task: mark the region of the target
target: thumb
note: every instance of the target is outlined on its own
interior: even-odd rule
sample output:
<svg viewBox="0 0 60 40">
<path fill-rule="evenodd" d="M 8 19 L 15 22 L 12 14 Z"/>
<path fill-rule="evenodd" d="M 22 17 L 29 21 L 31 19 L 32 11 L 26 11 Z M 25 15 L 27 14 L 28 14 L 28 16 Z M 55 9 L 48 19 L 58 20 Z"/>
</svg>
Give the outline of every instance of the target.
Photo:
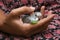
<svg viewBox="0 0 60 40">
<path fill-rule="evenodd" d="M 15 9 L 12 10 L 9 15 L 11 17 L 12 16 L 16 17 L 22 15 L 23 14 L 27 14 L 32 12 L 36 9 L 34 7 L 30 7 L 25 6 Z"/>
</svg>

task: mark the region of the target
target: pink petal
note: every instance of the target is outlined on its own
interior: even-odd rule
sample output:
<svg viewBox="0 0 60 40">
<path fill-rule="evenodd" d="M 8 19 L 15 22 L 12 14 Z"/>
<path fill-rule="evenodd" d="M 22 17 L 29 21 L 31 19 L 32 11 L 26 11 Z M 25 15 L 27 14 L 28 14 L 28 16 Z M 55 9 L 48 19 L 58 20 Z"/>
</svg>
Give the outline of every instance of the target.
<svg viewBox="0 0 60 40">
<path fill-rule="evenodd" d="M 57 27 L 53 25 L 51 25 L 47 26 L 51 29 L 53 28 L 54 29 Z"/>
<path fill-rule="evenodd" d="M 59 34 L 60 34 L 60 30 L 56 30 L 56 33 Z"/>
<path fill-rule="evenodd" d="M 44 35 L 46 37 L 44 38 L 49 38 L 53 37 L 52 34 L 49 33 Z"/>
</svg>

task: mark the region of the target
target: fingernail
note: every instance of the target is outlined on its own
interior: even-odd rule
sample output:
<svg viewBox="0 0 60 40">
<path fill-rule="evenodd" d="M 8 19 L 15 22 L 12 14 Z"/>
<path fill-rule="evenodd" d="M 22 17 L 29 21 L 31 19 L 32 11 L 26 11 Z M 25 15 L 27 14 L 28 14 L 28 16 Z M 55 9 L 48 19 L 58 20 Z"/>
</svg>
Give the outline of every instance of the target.
<svg viewBox="0 0 60 40">
<path fill-rule="evenodd" d="M 43 9 L 45 9 L 45 6 L 40 7 Z"/>
<path fill-rule="evenodd" d="M 33 10 L 35 10 L 35 7 L 29 7 Z"/>
</svg>

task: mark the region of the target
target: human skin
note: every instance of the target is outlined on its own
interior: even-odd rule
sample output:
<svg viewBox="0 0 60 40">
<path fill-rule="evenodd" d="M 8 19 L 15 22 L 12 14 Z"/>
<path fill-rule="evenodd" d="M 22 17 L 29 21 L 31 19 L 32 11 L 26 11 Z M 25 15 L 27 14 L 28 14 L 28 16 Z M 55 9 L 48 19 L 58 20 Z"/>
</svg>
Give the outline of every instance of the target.
<svg viewBox="0 0 60 40">
<path fill-rule="evenodd" d="M 48 17 L 44 18 L 45 6 L 42 6 L 41 8 L 41 12 L 43 16 L 42 15 L 42 19 L 37 22 L 38 23 L 33 25 L 28 23 L 27 25 L 27 23 L 23 23 L 21 18 L 18 17 L 21 15 L 27 13 L 28 14 L 29 12 L 29 14 L 33 13 L 35 9 L 32 7 L 23 6 L 23 7 L 18 8 L 14 9 L 7 15 L 4 14 L 4 11 L 0 10 L 0 29 L 1 31 L 9 33 L 15 35 L 19 35 L 27 37 L 37 33 L 40 32 L 44 31 L 44 29 L 45 31 L 48 25 L 55 15 L 56 14 L 52 14 L 52 11 L 49 11 L 47 16 Z M 49 13 L 50 13 L 50 14 L 49 15 Z"/>
</svg>

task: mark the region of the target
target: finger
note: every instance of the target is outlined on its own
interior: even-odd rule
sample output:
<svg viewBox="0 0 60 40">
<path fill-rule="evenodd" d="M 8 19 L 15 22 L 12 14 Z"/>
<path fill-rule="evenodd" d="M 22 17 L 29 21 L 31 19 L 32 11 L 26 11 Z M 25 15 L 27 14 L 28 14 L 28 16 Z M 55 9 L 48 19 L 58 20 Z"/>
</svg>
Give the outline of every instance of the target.
<svg viewBox="0 0 60 40">
<path fill-rule="evenodd" d="M 45 24 L 40 24 L 43 25 L 41 26 L 42 27 L 42 29 L 45 29 L 41 31 L 47 30 L 47 28 L 51 21 L 51 20 L 53 20 L 53 17 L 56 15 L 51 13 L 52 11 L 47 12 L 49 13 L 48 16 L 50 16 L 50 18 L 48 17 L 49 19 L 47 19 L 47 21 L 45 22 Z M 51 16 L 52 15 L 52 16 Z M 50 20 L 49 19 L 50 19 Z M 42 21 L 43 21 L 43 20 Z M 43 26 L 43 27 L 42 26 Z"/>
<path fill-rule="evenodd" d="M 41 11 L 40 11 L 42 15 L 43 16 L 44 16 L 45 10 L 45 6 L 42 6 L 41 9 Z"/>
<path fill-rule="evenodd" d="M 26 14 L 34 11 L 36 9 L 33 7 L 29 7 L 23 6 L 25 7 L 22 7 L 12 10 L 9 15 L 12 16 L 16 16 L 14 17 L 19 16 L 22 14 Z"/>
<path fill-rule="evenodd" d="M 51 15 L 53 12 L 51 9 L 50 11 L 49 11 L 47 16 Z"/>
<path fill-rule="evenodd" d="M 43 19 L 38 22 L 38 26 L 40 24 L 41 25 L 45 24 L 51 21 L 55 15 L 56 14 L 52 14 L 50 15 L 46 18 Z"/>
</svg>

